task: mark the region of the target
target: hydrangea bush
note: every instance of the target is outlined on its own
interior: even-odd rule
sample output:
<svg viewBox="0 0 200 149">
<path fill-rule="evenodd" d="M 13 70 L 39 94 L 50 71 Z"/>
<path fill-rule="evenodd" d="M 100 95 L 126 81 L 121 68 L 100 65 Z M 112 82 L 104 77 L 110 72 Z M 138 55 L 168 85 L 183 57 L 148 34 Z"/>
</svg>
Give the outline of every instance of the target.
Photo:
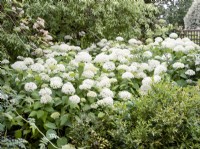
<svg viewBox="0 0 200 149">
<path fill-rule="evenodd" d="M 56 146 L 61 147 L 69 143 L 77 145 L 78 143 L 70 136 L 69 132 L 74 126 L 75 122 L 81 122 L 83 118 L 89 121 L 96 118 L 101 118 L 114 107 L 116 102 L 127 102 L 134 100 L 138 97 L 147 95 L 150 90 L 152 85 L 165 80 L 172 80 L 174 84 L 181 86 L 191 85 L 195 85 L 199 77 L 200 65 L 200 47 L 187 38 L 178 38 L 177 34 L 173 33 L 165 40 L 160 37 L 156 38 L 154 42 L 144 46 L 142 42 L 132 38 L 126 42 L 122 37 L 117 37 L 114 41 L 103 39 L 97 43 L 85 49 L 75 46 L 63 43 L 54 45 L 47 49 L 40 50 L 40 52 L 35 51 L 36 58 L 24 57 L 19 56 L 15 63 L 9 64 L 6 59 L 1 62 L 1 71 L 5 73 L 1 77 L 1 89 L 4 93 L 9 95 L 9 103 L 13 108 L 7 108 L 4 115 L 6 120 L 7 129 L 11 129 L 17 126 L 17 130 L 13 132 L 17 138 L 23 138 L 31 141 L 31 145 L 39 145 L 38 138 L 41 138 L 40 143 L 41 148 L 49 144 L 49 148 Z M 109 148 L 108 140 L 103 140 L 105 144 L 104 148 Z"/>
</svg>

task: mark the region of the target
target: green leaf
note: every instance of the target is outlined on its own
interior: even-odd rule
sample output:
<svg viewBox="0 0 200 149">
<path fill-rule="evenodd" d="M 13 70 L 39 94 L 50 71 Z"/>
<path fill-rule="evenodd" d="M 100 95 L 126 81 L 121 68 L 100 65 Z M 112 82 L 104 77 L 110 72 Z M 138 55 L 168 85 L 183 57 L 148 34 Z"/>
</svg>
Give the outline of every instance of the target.
<svg viewBox="0 0 200 149">
<path fill-rule="evenodd" d="M 37 112 L 37 118 L 41 118 L 45 113 L 44 111 L 40 110 L 38 111 Z"/>
<path fill-rule="evenodd" d="M 37 111 L 33 111 L 28 115 L 31 117 L 35 117 L 33 116 L 37 115 Z"/>
<path fill-rule="evenodd" d="M 46 133 L 46 137 L 50 140 L 54 139 L 51 137 L 51 134 L 57 135 L 57 132 L 55 130 L 51 129 L 49 129 Z"/>
<path fill-rule="evenodd" d="M 69 118 L 69 114 L 66 114 L 60 117 L 61 122 L 60 125 L 62 126 L 66 124 Z"/>
<path fill-rule="evenodd" d="M 66 144 L 68 143 L 68 142 L 67 138 L 63 137 L 62 138 L 58 138 L 57 142 L 57 146 L 60 147 L 61 147 Z"/>
<path fill-rule="evenodd" d="M 105 116 L 105 113 L 101 112 L 98 113 L 98 118 L 101 118 Z"/>
<path fill-rule="evenodd" d="M 50 122 L 46 122 L 48 123 L 45 123 L 45 126 L 52 129 L 56 129 L 57 128 L 55 124 Z"/>
<path fill-rule="evenodd" d="M 43 106 L 40 102 L 35 102 L 33 107 L 34 107 L 35 110 Z"/>
<path fill-rule="evenodd" d="M 22 136 L 22 130 L 16 130 L 15 133 L 15 138 L 21 138 Z"/>
</svg>

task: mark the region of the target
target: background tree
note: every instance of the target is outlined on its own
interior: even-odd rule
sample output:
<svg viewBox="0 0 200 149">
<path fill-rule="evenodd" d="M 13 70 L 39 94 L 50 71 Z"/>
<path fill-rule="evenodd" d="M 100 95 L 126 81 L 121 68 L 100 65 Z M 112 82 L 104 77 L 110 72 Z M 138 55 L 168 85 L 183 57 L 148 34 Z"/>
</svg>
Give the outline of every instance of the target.
<svg viewBox="0 0 200 149">
<path fill-rule="evenodd" d="M 192 5 L 186 15 L 184 19 L 185 24 L 185 28 L 188 29 L 200 29 L 200 1 L 198 0 L 194 0 L 194 3 L 193 1 Z"/>
</svg>

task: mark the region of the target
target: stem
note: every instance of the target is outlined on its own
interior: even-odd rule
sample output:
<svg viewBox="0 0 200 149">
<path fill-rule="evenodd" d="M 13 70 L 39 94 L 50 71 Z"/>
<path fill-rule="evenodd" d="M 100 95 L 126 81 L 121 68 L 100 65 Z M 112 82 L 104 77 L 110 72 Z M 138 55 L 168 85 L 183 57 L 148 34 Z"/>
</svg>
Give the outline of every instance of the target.
<svg viewBox="0 0 200 149">
<path fill-rule="evenodd" d="M 56 149 L 61 149 L 57 147 L 43 134 L 35 124 L 34 122 L 34 126 L 41 135 L 46 139 L 47 139 L 48 142 Z M 24 118 L 15 110 L 14 110 L 17 115 L 23 120 L 31 125 L 29 121 L 28 121 Z"/>
</svg>

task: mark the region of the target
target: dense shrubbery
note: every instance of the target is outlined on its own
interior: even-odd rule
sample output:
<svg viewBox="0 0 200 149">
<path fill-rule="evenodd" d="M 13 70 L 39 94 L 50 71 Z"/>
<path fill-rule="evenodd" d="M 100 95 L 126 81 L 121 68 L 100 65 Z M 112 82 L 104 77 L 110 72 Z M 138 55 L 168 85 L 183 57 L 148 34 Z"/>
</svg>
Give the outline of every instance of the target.
<svg viewBox="0 0 200 149">
<path fill-rule="evenodd" d="M 164 40 L 160 37 L 155 39 L 155 42 L 145 46 L 139 41 L 132 38 L 126 43 L 122 37 L 117 37 L 115 41 L 103 39 L 99 42 L 83 50 L 79 47 L 62 43 L 47 49 L 38 49 L 34 51 L 36 58 L 18 57 L 19 60 L 8 66 L 9 61 L 5 60 L 1 62 L 1 94 L 1 111 L 0 130 L 10 136 L 15 136 L 15 139 L 22 138 L 29 142 L 29 148 L 36 146 L 41 148 L 57 146 L 64 149 L 71 144 L 77 147 L 100 148 L 136 148 L 140 148 L 181 147 L 198 147 L 198 103 L 198 87 L 193 87 L 193 89 L 178 89 L 176 86 L 196 85 L 199 77 L 200 65 L 200 48 L 187 38 L 182 39 L 178 38 L 177 34 L 174 33 Z M 155 84 L 167 80 L 173 81 L 174 87 L 169 84 L 161 86 Z M 151 91 L 150 95 L 146 95 Z M 156 86 L 152 88 L 151 85 Z"/>
<path fill-rule="evenodd" d="M 168 32 L 174 28 L 170 25 L 166 24 L 163 20 L 157 21 L 158 11 L 152 4 L 146 4 L 142 1 L 128 0 L 125 2 L 121 0 L 109 1 L 98 1 L 94 0 L 86 1 L 78 1 L 74 2 L 74 0 L 63 1 L 43 0 L 45 1 L 37 0 L 26 0 L 22 2 L 4 0 L 0 2 L 1 6 L 1 12 L 0 21 L 1 25 L 0 32 L 0 42 L 1 54 L 0 58 L 10 57 L 11 60 L 15 59 L 19 55 L 28 56 L 33 49 L 51 44 L 52 36 L 54 42 L 70 42 L 74 45 L 79 45 L 85 48 L 93 42 L 95 42 L 103 38 L 112 39 L 117 36 L 122 36 L 126 39 L 135 37 L 144 41 L 148 38 L 153 38 L 159 36 L 165 36 Z M 38 17 L 43 18 L 45 22 L 42 28 L 36 29 L 33 23 L 38 22 Z M 48 32 L 49 31 L 51 36 L 47 36 Z"/>
</svg>

